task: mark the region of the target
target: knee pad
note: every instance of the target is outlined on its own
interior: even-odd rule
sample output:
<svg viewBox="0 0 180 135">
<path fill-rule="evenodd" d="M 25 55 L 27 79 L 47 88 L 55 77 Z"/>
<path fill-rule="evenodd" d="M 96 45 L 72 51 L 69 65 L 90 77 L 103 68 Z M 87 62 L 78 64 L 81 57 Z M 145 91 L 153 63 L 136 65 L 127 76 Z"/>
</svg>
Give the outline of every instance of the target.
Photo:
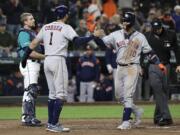
<svg viewBox="0 0 180 135">
<path fill-rule="evenodd" d="M 36 99 L 38 95 L 39 91 L 39 88 L 37 84 L 30 84 L 27 89 L 27 90 L 30 95 L 31 97 L 32 95 L 32 98 Z"/>
</svg>

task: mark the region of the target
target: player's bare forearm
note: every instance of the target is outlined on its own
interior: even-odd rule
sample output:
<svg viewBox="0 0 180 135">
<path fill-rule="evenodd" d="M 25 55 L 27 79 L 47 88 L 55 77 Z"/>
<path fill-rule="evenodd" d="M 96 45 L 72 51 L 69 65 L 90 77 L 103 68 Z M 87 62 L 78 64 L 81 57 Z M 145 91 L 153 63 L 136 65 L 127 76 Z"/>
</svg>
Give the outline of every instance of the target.
<svg viewBox="0 0 180 135">
<path fill-rule="evenodd" d="M 176 68 L 176 72 L 179 73 L 180 73 L 180 66 L 179 64 Z"/>
<path fill-rule="evenodd" d="M 46 56 L 42 54 L 35 51 L 32 51 L 30 55 L 31 58 L 40 59 L 44 59 L 45 57 Z M 29 48 L 33 50 L 35 48 L 39 45 L 41 41 L 39 39 L 35 38 L 31 43 L 29 46 Z"/>
<path fill-rule="evenodd" d="M 35 51 L 32 51 L 31 55 L 30 53 L 30 57 L 36 59 L 40 59 L 40 60 L 45 58 L 45 55 L 42 54 Z"/>
<path fill-rule="evenodd" d="M 31 43 L 29 46 L 29 48 L 33 50 L 35 48 L 39 45 L 41 41 L 39 39 L 35 38 Z"/>
</svg>

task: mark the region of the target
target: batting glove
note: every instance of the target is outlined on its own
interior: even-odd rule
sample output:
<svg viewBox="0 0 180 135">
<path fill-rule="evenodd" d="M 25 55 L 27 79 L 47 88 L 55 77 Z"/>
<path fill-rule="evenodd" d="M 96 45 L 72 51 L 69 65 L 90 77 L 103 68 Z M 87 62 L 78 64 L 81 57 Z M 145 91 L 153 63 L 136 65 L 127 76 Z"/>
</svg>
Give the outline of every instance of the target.
<svg viewBox="0 0 180 135">
<path fill-rule="evenodd" d="M 167 74 L 167 69 L 165 65 L 161 63 L 159 64 L 158 65 L 158 66 L 162 71 L 164 74 Z"/>
<path fill-rule="evenodd" d="M 106 66 L 109 73 L 110 75 L 113 71 L 113 69 L 111 65 L 110 64 L 106 64 L 108 65 Z"/>
</svg>

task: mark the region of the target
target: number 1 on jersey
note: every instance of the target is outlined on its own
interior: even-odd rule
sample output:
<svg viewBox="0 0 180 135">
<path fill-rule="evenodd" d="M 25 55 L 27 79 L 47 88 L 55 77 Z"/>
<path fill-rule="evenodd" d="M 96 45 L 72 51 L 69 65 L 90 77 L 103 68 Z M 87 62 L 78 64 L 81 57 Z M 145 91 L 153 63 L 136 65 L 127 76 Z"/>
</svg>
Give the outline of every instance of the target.
<svg viewBox="0 0 180 135">
<path fill-rule="evenodd" d="M 50 34 L 50 40 L 49 45 L 52 45 L 52 41 L 53 33 L 52 31 Z"/>
</svg>

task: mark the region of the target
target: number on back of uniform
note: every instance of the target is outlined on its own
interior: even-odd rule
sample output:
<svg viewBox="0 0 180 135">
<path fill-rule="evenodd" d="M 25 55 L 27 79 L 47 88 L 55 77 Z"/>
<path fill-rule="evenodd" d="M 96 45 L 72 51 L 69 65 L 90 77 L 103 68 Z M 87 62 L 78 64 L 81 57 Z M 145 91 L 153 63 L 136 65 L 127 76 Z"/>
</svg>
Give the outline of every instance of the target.
<svg viewBox="0 0 180 135">
<path fill-rule="evenodd" d="M 52 44 L 53 32 L 50 33 L 50 38 L 49 45 L 53 45 Z"/>
</svg>

